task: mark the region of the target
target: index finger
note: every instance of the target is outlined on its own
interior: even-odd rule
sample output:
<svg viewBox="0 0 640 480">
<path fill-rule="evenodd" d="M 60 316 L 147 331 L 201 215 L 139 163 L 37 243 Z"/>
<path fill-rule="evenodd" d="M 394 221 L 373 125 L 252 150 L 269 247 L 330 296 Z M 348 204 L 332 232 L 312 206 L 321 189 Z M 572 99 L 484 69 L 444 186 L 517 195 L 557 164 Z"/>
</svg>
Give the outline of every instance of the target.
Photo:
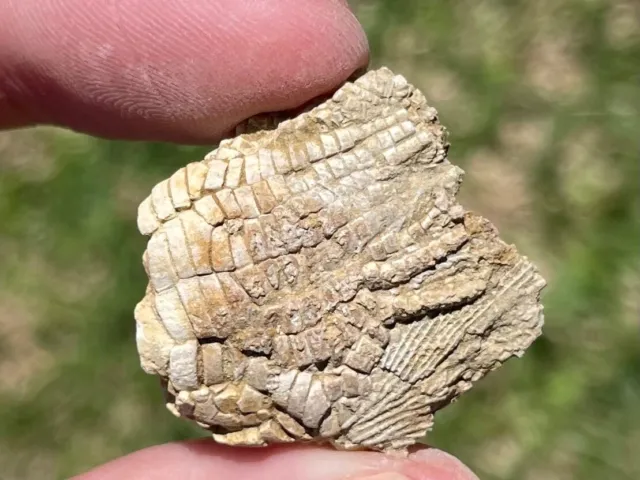
<svg viewBox="0 0 640 480">
<path fill-rule="evenodd" d="M 335 88 L 368 62 L 368 46 L 361 27 L 343 0 L 157 0 L 153 2 L 126 0 L 88 3 L 84 0 L 4 0 L 0 7 L 0 128 L 37 123 L 56 124 L 99 136 L 149 140 L 163 140 L 198 143 L 215 141 L 243 120 L 259 113 L 293 109 Z"/>
</svg>

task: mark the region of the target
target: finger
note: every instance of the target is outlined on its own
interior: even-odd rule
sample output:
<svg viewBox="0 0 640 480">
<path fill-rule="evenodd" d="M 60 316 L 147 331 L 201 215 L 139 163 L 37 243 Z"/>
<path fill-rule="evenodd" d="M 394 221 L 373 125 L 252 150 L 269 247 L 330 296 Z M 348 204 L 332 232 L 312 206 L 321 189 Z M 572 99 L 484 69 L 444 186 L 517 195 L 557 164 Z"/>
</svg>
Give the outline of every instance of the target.
<svg viewBox="0 0 640 480">
<path fill-rule="evenodd" d="M 132 139 L 211 142 L 245 119 L 259 113 L 292 109 L 336 88 L 356 70 L 368 64 L 368 49 L 365 34 L 344 0 L 177 0 L 90 2 L 83 0 L 3 0 L 0 4 L 0 128 L 36 123 L 57 124 L 96 135 Z"/>
<path fill-rule="evenodd" d="M 109 463 L 75 479 L 80 480 L 106 480 L 126 478 L 157 480 L 184 478 L 195 480 L 241 479 L 246 480 L 279 480 L 286 478 L 301 480 L 336 480 L 348 478 L 354 480 L 478 480 L 460 461 L 444 453 L 431 449 L 415 452 L 407 459 L 400 458 L 373 452 L 347 452 L 318 447 L 273 447 L 262 449 L 233 448 L 217 445 L 210 441 L 191 442 L 167 444 L 142 450 Z"/>
</svg>

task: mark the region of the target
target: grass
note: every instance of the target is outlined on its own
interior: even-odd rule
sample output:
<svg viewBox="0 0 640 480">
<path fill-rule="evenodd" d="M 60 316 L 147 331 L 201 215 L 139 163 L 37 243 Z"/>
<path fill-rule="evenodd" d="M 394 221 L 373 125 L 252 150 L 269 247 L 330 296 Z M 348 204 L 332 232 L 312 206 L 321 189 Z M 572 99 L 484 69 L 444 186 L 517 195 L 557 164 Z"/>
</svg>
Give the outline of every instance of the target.
<svg viewBox="0 0 640 480">
<path fill-rule="evenodd" d="M 451 133 L 450 159 L 468 171 L 463 191 L 464 204 L 494 220 L 503 234 L 541 267 L 550 284 L 544 295 L 546 332 L 523 359 L 512 361 L 442 412 L 427 441 L 458 455 L 485 480 L 640 478 L 640 394 L 639 301 L 640 281 L 639 226 L 640 84 L 636 62 L 640 55 L 640 16 L 634 2 L 596 0 L 431 2 L 386 0 L 353 2 L 370 38 L 374 65 L 387 65 L 405 75 L 425 92 Z M 140 447 L 200 435 L 200 431 L 166 413 L 156 381 L 140 372 L 134 342 L 133 306 L 143 293 L 145 278 L 139 261 L 145 242 L 135 231 L 135 209 L 153 185 L 180 166 L 201 157 L 208 149 L 105 141 L 51 129 L 0 134 L 0 379 L 0 461 L 3 480 L 64 478 Z"/>
</svg>

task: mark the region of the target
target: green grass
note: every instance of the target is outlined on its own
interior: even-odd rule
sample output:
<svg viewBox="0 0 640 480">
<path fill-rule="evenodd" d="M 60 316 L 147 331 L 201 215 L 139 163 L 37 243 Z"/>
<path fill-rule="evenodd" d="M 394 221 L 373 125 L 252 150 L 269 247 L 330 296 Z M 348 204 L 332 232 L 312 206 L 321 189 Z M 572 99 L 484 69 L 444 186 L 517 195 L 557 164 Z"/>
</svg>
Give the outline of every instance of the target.
<svg viewBox="0 0 640 480">
<path fill-rule="evenodd" d="M 371 40 L 374 65 L 389 65 L 425 91 L 451 133 L 450 159 L 468 171 L 463 194 L 466 203 L 495 222 L 503 234 L 541 266 L 550 283 L 544 295 L 546 318 L 545 334 L 522 359 L 511 361 L 441 413 L 428 442 L 458 455 L 484 479 L 640 479 L 640 356 L 639 339 L 640 241 L 639 169 L 640 141 L 640 28 L 623 27 L 632 14 L 619 7 L 622 2 L 564 0 L 555 2 L 465 2 L 380 0 L 353 2 Z M 144 292 L 145 279 L 140 260 L 145 240 L 135 232 L 135 210 L 152 185 L 186 163 L 200 158 L 208 149 L 105 141 L 49 129 L 2 134 L 0 145 L 0 375 L 0 458 L 5 478 L 64 478 L 141 447 L 203 433 L 166 413 L 157 381 L 140 371 L 134 341 L 133 307 Z"/>
</svg>

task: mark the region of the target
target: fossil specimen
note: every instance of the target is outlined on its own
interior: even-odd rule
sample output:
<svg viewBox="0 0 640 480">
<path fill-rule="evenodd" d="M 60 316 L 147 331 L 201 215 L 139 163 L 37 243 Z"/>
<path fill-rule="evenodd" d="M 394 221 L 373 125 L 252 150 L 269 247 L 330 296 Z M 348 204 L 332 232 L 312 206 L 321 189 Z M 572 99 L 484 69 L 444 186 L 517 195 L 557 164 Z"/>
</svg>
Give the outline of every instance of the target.
<svg viewBox="0 0 640 480">
<path fill-rule="evenodd" d="M 472 384 L 512 356 L 521 355 L 541 332 L 543 317 L 539 297 L 544 281 L 530 262 L 500 240 L 489 222 L 463 209 L 455 200 L 463 172 L 447 160 L 446 132 L 421 93 L 400 76 L 383 67 L 344 85 L 327 102 L 271 128 L 225 140 L 201 162 L 191 163 L 154 187 L 137 212 L 140 232 L 151 237 L 142 259 L 150 281 L 144 299 L 136 306 L 137 343 L 143 369 L 162 378 L 169 408 L 175 415 L 191 419 L 212 432 L 215 441 L 235 445 L 262 445 L 279 442 L 324 441 L 344 449 L 360 448 L 403 452 L 432 426 L 434 413 L 470 388 Z"/>
</svg>

